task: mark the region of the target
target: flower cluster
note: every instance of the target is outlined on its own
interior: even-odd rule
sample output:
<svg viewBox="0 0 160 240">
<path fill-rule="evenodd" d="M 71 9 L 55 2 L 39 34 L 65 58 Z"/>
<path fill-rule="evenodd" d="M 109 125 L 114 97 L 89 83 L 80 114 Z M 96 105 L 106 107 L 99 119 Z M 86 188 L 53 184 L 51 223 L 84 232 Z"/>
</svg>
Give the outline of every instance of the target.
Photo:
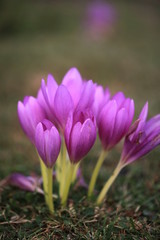
<svg viewBox="0 0 160 240">
<path fill-rule="evenodd" d="M 94 170 L 88 188 L 88 196 L 90 197 L 93 193 L 97 177 L 103 162 L 107 154 L 121 139 L 125 137 L 124 144 L 120 161 L 115 171 L 98 196 L 97 203 L 101 203 L 114 180 L 122 168 L 128 164 L 138 159 L 156 147 L 160 142 L 160 115 L 155 116 L 146 123 L 148 104 L 146 103 L 138 119 L 131 126 L 134 115 L 134 102 L 131 98 L 126 98 L 122 92 L 118 92 L 112 97 L 108 88 L 105 89 L 91 80 L 83 80 L 79 72 L 76 68 L 71 68 L 64 77 L 59 86 L 52 75 L 48 75 L 47 84 L 43 79 L 37 97 L 30 96 L 26 96 L 23 101 L 18 101 L 18 115 L 20 123 L 24 132 L 36 148 L 40 161 L 43 183 L 43 187 L 46 203 L 49 208 L 50 212 L 54 211 L 52 194 L 53 186 L 53 169 L 55 165 L 56 177 L 59 184 L 59 195 L 62 206 L 66 205 L 68 195 L 71 184 L 75 182 L 79 167 L 80 162 L 87 154 L 93 146 L 98 134 L 102 148 L 101 153 Z M 13 179 L 17 185 L 23 185 L 23 189 L 27 189 L 31 186 L 32 192 L 35 188 L 33 181 L 20 175 L 15 175 Z"/>
</svg>

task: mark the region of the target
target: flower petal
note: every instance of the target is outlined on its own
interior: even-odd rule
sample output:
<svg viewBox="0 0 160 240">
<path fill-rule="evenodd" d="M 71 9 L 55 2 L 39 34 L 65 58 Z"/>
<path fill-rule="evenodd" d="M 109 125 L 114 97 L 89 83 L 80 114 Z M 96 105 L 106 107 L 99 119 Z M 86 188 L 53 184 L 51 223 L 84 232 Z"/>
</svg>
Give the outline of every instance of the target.
<svg viewBox="0 0 160 240">
<path fill-rule="evenodd" d="M 70 147 L 72 151 L 70 157 L 71 162 L 77 162 L 83 158 L 89 151 L 93 145 L 95 141 L 96 137 L 96 128 L 92 120 L 88 119 L 82 124 L 79 121 L 73 128 L 72 133 L 70 141 Z"/>
<path fill-rule="evenodd" d="M 58 157 L 60 149 L 61 143 L 60 137 L 58 132 L 56 128 L 53 126 L 50 131 L 48 130 L 45 131 L 44 135 L 45 149 L 47 163 L 46 161 L 47 168 L 48 167 L 52 168 L 55 163 Z"/>
<path fill-rule="evenodd" d="M 37 124 L 45 118 L 45 114 L 42 109 L 37 100 L 33 97 L 28 97 L 26 101 L 25 99 L 25 103 L 23 103 L 19 101 L 18 104 L 18 116 L 22 127 L 24 131 L 29 138 L 32 142 L 34 145 L 35 139 L 35 129 Z"/>
<path fill-rule="evenodd" d="M 17 173 L 14 173 L 9 177 L 9 181 L 8 179 L 10 185 L 18 187 L 23 190 L 31 191 L 32 192 L 36 190 L 36 181 L 35 179 L 31 177 L 27 177 L 21 174 Z"/>
<path fill-rule="evenodd" d="M 102 86 L 101 85 L 97 85 L 99 86 L 96 86 L 95 97 L 94 95 L 94 100 L 92 108 L 94 113 L 97 118 L 102 107 L 102 103 L 104 106 L 104 100 L 106 104 L 109 99 L 109 89 L 107 92 L 107 89 L 105 94 L 104 91 L 104 90 Z"/>
<path fill-rule="evenodd" d="M 83 82 L 81 76 L 79 72 L 76 68 L 71 68 L 66 74 L 63 79 L 62 82 L 62 83 L 68 90 L 71 96 L 74 103 L 75 108 L 77 104 L 80 98 L 80 97 L 82 90 Z"/>
<path fill-rule="evenodd" d="M 58 85 L 54 78 L 51 74 L 49 74 L 47 80 L 48 97 L 50 105 L 52 108 L 54 105 L 54 99 L 56 91 L 57 91 Z"/>
<path fill-rule="evenodd" d="M 65 129 L 65 141 L 67 149 L 69 150 L 69 146 L 70 136 L 73 124 L 73 114 L 71 111 L 68 117 Z"/>
<path fill-rule="evenodd" d="M 59 121 L 60 124 L 63 130 L 64 128 L 65 130 L 65 126 L 67 122 L 67 118 L 68 118 L 70 112 L 73 111 L 74 105 L 70 94 L 66 87 L 64 85 L 60 85 L 57 90 L 55 96 L 54 104 L 55 110 L 54 108 L 56 116 Z"/>
<path fill-rule="evenodd" d="M 139 116 L 140 119 L 145 122 L 147 118 L 148 112 L 148 103 L 147 101 L 143 108 Z"/>
<path fill-rule="evenodd" d="M 39 123 L 36 128 L 35 135 L 35 144 L 38 152 L 42 160 L 45 161 L 46 158 L 45 151 L 44 135 L 44 132 L 42 123 Z"/>
<path fill-rule="evenodd" d="M 98 125 L 99 136 L 101 141 L 104 148 L 105 150 L 109 146 L 111 138 L 113 133 L 115 121 L 115 119 L 117 111 L 117 104 L 115 100 L 110 100 L 103 108 L 100 113 Z"/>
<path fill-rule="evenodd" d="M 93 104 L 94 98 L 96 87 L 96 85 L 91 81 L 93 80 L 90 80 L 84 83 L 83 91 L 82 91 L 80 99 L 76 108 L 76 111 L 81 111 L 88 108 L 91 108 L 92 104 Z"/>
<path fill-rule="evenodd" d="M 116 116 L 115 121 L 114 128 L 111 141 L 110 146 L 110 148 L 117 144 L 122 138 L 126 133 L 128 129 L 127 122 L 128 124 L 128 114 L 126 109 L 124 108 L 123 108 L 119 110 Z"/>
<path fill-rule="evenodd" d="M 123 103 L 125 100 L 125 96 L 123 92 L 117 92 L 112 98 L 113 101 L 114 99 L 117 103 L 118 108 L 120 108 Z"/>
</svg>

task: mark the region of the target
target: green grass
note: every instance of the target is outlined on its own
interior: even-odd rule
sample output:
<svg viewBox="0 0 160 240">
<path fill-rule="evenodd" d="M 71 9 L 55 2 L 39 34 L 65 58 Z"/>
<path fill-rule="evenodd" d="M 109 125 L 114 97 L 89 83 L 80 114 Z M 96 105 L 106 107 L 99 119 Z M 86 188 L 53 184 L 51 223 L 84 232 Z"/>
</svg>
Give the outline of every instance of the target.
<svg viewBox="0 0 160 240">
<path fill-rule="evenodd" d="M 122 174 L 117 181 L 110 192 L 107 199 L 101 207 L 96 207 L 92 202 L 87 200 L 85 196 L 86 194 L 85 190 L 81 189 L 73 190 L 69 197 L 68 208 L 62 210 L 57 199 L 55 203 L 57 211 L 54 216 L 50 216 L 45 206 L 43 197 L 39 195 L 16 190 L 8 187 L 2 194 L 1 198 L 0 231 L 2 231 L 1 239 L 54 239 L 61 239 L 118 239 L 158 239 L 160 232 L 159 208 L 160 202 L 160 194 L 158 190 L 160 186 L 158 177 L 153 178 L 151 183 L 148 179 L 148 175 L 143 171 L 138 171 L 135 168 L 133 172 L 126 180 L 126 173 Z M 136 181 L 143 177 L 143 181 Z"/>
<path fill-rule="evenodd" d="M 1 1 L 1 8 L 0 39 L 0 79 L 1 83 L 0 92 L 0 180 L 13 172 L 20 172 L 28 176 L 33 172 L 40 174 L 39 164 L 34 149 L 22 132 L 17 117 L 17 101 L 22 100 L 25 95 L 36 95 L 42 78 L 46 78 L 48 73 L 52 73 L 59 82 L 70 67 L 75 66 L 79 69 L 85 79 L 91 78 L 98 83 L 109 86 L 112 93 L 121 90 L 127 95 L 135 99 L 136 117 L 145 101 L 149 100 L 149 117 L 160 112 L 160 96 L 159 92 L 160 86 L 159 57 L 160 43 L 159 20 L 160 22 L 159 6 L 156 1 L 114 1 L 118 14 L 118 19 L 113 32 L 105 39 L 95 41 L 86 37 L 81 24 L 85 2 L 84 0 L 78 4 L 73 1 L 52 4 L 49 0 L 46 5 L 44 1 L 26 2 L 16 0 L 12 4 L 8 1 Z M 62 210 L 57 199 L 55 203 L 57 210 L 54 217 L 50 216 L 45 206 L 43 196 L 25 192 L 9 187 L 0 190 L 0 239 L 160 239 L 160 183 L 159 169 L 160 165 L 160 156 L 159 147 L 155 151 L 143 159 L 128 167 L 120 175 L 109 192 L 107 199 L 100 208 L 95 207 L 93 202 L 86 199 L 86 191 L 82 189 L 71 190 L 67 208 Z M 116 166 L 121 150 L 121 144 L 109 156 L 108 161 L 105 162 L 97 183 L 96 189 L 99 191 Z M 98 143 L 82 164 L 83 171 L 86 181 L 89 182 L 91 172 L 94 166 L 99 150 Z"/>
</svg>

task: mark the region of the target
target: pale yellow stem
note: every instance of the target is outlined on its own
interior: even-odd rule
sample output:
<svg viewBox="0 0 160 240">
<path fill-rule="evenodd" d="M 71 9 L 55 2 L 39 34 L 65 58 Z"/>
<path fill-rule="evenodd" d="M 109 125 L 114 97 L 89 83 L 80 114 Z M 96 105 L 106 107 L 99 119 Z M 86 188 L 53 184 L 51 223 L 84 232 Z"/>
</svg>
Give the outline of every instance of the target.
<svg viewBox="0 0 160 240">
<path fill-rule="evenodd" d="M 65 182 L 66 176 L 66 172 L 67 166 L 66 168 L 67 161 L 66 157 L 67 155 L 65 141 L 63 140 L 62 146 L 62 150 L 61 165 L 61 175 L 60 182 L 60 186 L 59 190 L 60 198 L 62 198 L 62 196 L 64 189 Z"/>
<path fill-rule="evenodd" d="M 93 192 L 97 178 L 101 167 L 104 161 L 105 157 L 106 157 L 108 152 L 107 152 L 103 150 L 102 150 L 96 165 L 93 172 L 89 185 L 88 192 L 88 197 L 92 197 L 90 196 L 94 193 Z"/>
<path fill-rule="evenodd" d="M 74 183 L 76 179 L 77 175 L 77 172 L 79 168 L 80 162 L 78 162 L 75 166 L 72 178 L 72 183 Z"/>
<path fill-rule="evenodd" d="M 56 162 L 55 168 L 56 170 L 56 178 L 58 182 L 60 182 L 61 174 L 61 166 L 60 168 L 61 164 L 61 152 L 60 152 Z"/>
<path fill-rule="evenodd" d="M 73 164 L 69 162 L 68 166 L 67 171 L 65 182 L 62 195 L 61 202 L 62 206 L 64 207 L 66 206 L 66 202 L 68 197 L 70 187 L 72 180 L 73 173 L 74 171 L 75 165 L 73 165 Z"/>
<path fill-rule="evenodd" d="M 53 168 L 47 168 L 48 183 L 47 186 L 48 202 L 48 207 L 50 212 L 53 213 L 54 211 L 53 199 L 52 195 L 53 187 L 53 175 L 52 177 L 53 172 Z"/>
<path fill-rule="evenodd" d="M 41 169 L 41 171 L 43 182 L 43 187 L 45 199 L 47 205 L 48 205 L 48 201 L 47 188 L 47 174 L 46 167 L 43 161 L 38 154 L 39 157 Z"/>
<path fill-rule="evenodd" d="M 96 202 L 98 205 L 101 204 L 110 188 L 113 183 L 123 167 L 121 166 L 123 165 L 118 164 L 113 173 L 102 189 L 98 197 Z"/>
<path fill-rule="evenodd" d="M 52 213 L 54 212 L 53 199 L 52 195 L 53 181 L 53 168 L 49 168 L 45 165 L 43 161 L 40 157 L 39 155 L 41 170 L 43 181 L 43 185 L 45 200 L 46 204 L 48 207 L 50 212 Z"/>
</svg>

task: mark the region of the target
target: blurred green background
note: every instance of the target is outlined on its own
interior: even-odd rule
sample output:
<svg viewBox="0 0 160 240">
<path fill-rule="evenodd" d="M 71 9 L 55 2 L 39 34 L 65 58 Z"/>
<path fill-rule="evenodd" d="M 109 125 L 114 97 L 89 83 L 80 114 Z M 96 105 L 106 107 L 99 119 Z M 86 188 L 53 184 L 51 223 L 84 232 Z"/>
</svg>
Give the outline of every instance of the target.
<svg viewBox="0 0 160 240">
<path fill-rule="evenodd" d="M 85 26 L 85 22 L 86 8 L 91 1 L 48 1 L 36 0 L 32 1 L 8 0 L 0 0 L 0 81 L 1 85 L 0 90 L 0 178 L 4 177 L 15 170 L 27 174 L 37 169 L 38 163 L 33 147 L 24 135 L 20 127 L 17 116 L 17 101 L 22 100 L 25 95 L 36 95 L 37 91 L 40 86 L 42 77 L 46 79 L 48 73 L 52 73 L 59 83 L 68 69 L 74 66 L 78 68 L 84 78 L 92 80 L 109 87 L 112 93 L 123 90 L 125 94 L 135 99 L 136 116 L 145 102 L 149 100 L 149 117 L 160 112 L 160 33 L 159 29 L 160 23 L 160 6 L 159 1 L 132 1 L 122 0 L 112 1 L 112 5 L 115 9 L 116 13 L 116 20 L 113 25 L 111 31 L 101 38 L 95 39 L 88 35 Z M 155 159 L 153 159 L 144 163 L 154 167 Z M 151 156 L 160 158 L 158 148 Z M 155 169 L 158 167 L 155 163 Z"/>
</svg>

